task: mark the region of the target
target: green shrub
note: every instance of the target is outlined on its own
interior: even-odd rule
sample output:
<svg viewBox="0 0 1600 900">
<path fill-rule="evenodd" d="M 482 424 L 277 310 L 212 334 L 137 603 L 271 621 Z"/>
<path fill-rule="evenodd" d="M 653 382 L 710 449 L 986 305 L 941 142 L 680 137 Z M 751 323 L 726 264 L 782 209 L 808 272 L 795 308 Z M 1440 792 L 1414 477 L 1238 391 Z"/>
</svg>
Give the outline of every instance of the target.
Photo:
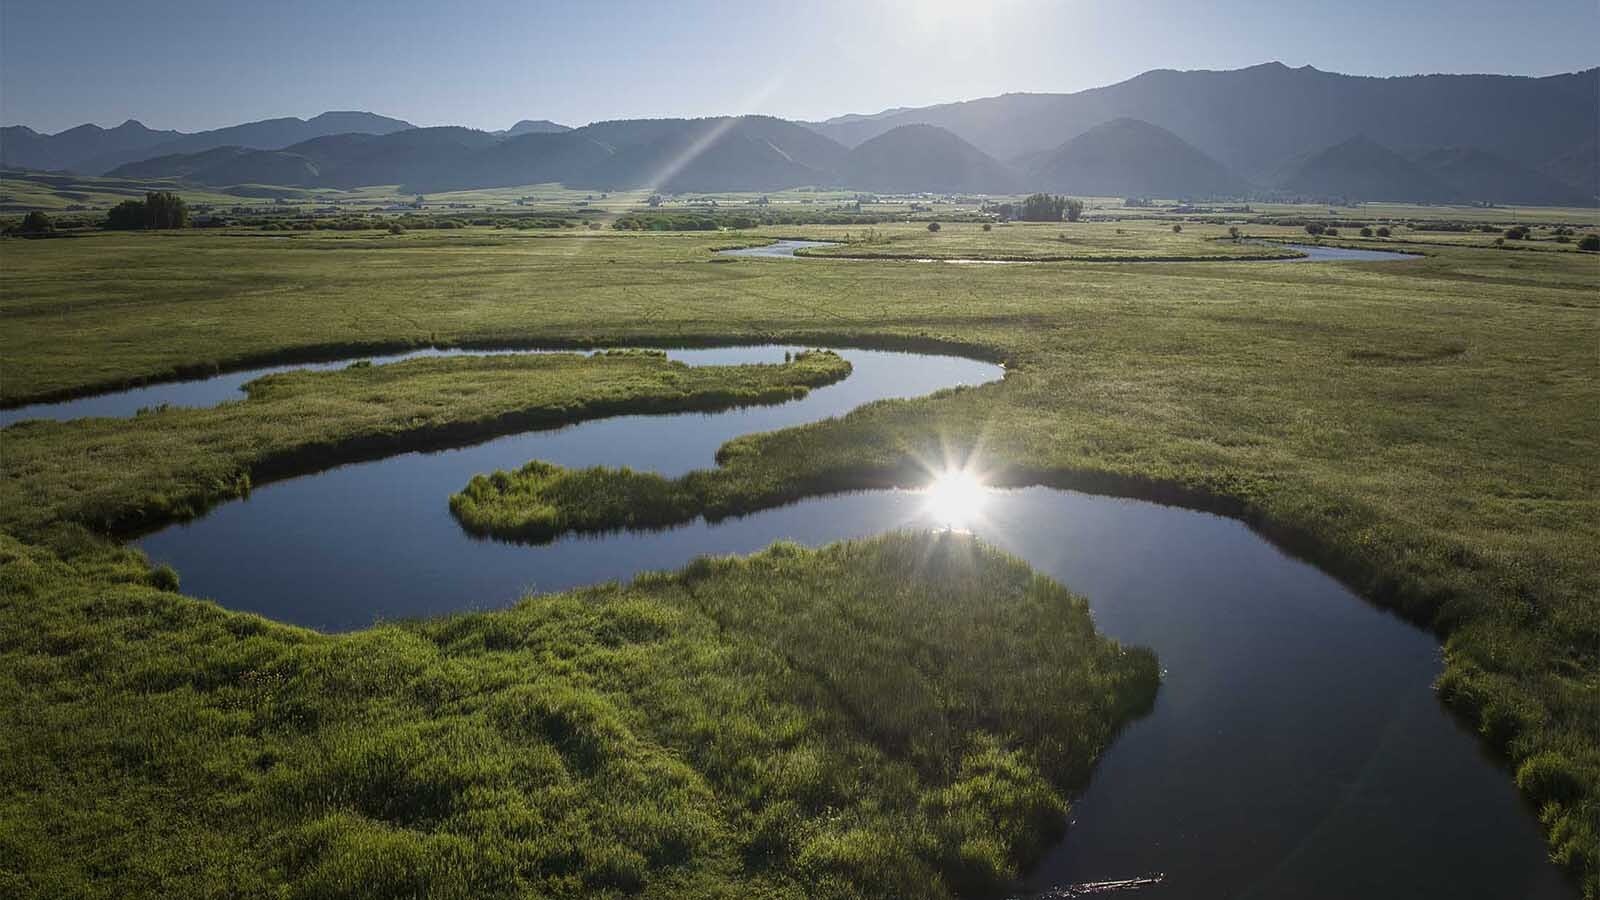
<svg viewBox="0 0 1600 900">
<path fill-rule="evenodd" d="M 165 591 L 176 592 L 180 589 L 180 580 L 178 572 L 171 566 L 167 564 L 162 564 L 151 569 L 150 574 L 150 585 Z"/>
<path fill-rule="evenodd" d="M 49 216 L 41 210 L 33 210 L 26 214 L 18 228 L 18 232 L 25 235 L 35 235 L 46 234 L 54 231 L 55 227 Z"/>
</svg>

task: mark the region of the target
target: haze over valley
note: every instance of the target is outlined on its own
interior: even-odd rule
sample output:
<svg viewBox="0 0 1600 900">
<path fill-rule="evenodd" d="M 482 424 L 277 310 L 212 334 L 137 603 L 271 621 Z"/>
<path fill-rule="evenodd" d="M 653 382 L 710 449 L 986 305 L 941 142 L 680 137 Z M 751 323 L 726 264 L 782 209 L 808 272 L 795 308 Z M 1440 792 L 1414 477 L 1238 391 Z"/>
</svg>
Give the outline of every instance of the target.
<svg viewBox="0 0 1600 900">
<path fill-rule="evenodd" d="M 1359 77 L 1268 63 L 1234 71 L 1152 71 L 1121 83 L 1070 94 L 1018 94 L 805 123 L 762 116 L 610 121 L 571 127 L 543 120 L 525 120 L 496 133 L 451 126 L 416 128 L 404 121 L 364 112 L 327 112 L 307 120 L 285 117 L 192 134 L 148 129 L 133 119 L 110 129 L 87 124 L 49 136 L 15 125 L 0 134 L 4 166 L 139 179 L 169 178 L 212 187 L 258 184 L 328 189 L 399 184 L 404 191 L 431 192 L 552 182 L 593 190 L 772 191 L 811 185 L 873 192 L 992 193 L 1045 190 L 1093 196 L 1507 203 L 1590 205 L 1600 193 L 1600 146 L 1593 128 L 1571 111 L 1600 104 L 1600 68 L 1541 78 L 1482 75 Z"/>
</svg>

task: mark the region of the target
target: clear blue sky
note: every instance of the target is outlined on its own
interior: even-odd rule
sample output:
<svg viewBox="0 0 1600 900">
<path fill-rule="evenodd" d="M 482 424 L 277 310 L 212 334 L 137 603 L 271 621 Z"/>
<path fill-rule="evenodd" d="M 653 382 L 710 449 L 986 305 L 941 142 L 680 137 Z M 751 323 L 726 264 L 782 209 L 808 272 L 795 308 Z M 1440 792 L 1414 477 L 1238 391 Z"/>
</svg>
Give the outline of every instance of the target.
<svg viewBox="0 0 1600 900">
<path fill-rule="evenodd" d="M 1271 60 L 1357 74 L 1452 72 L 1551 74 L 1600 65 L 1600 0 L 1410 2 L 1406 0 L 1237 0 L 1224 4 L 1177 0 L 989 0 L 806 0 L 797 3 L 591 0 L 584 2 L 493 0 L 257 0 L 168 0 L 0 0 L 0 120 L 53 131 L 88 121 L 110 126 L 132 116 L 152 127 L 192 131 L 273 116 L 309 116 L 328 109 L 365 109 L 415 122 L 501 129 L 522 118 L 547 118 L 574 125 L 601 119 L 757 112 L 808 119 L 1024 91 L 1070 91 L 1112 83 L 1152 68 L 1235 68 Z"/>
</svg>

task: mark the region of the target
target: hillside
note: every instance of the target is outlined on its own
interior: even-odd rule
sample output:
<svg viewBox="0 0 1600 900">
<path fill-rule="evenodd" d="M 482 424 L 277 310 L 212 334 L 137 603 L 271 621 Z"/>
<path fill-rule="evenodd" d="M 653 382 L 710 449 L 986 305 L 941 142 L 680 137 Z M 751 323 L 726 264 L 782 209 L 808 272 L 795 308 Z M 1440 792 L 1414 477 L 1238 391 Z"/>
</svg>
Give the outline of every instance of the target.
<svg viewBox="0 0 1600 900">
<path fill-rule="evenodd" d="M 846 188 L 887 192 L 942 191 L 1004 193 L 1020 190 L 1021 180 L 1015 172 L 948 130 L 929 125 L 904 125 L 863 143 L 848 153 L 839 174 L 839 183 Z"/>
<path fill-rule="evenodd" d="M 1136 119 L 1119 118 L 1095 127 L 1070 140 L 1052 152 L 1036 158 L 1028 173 L 1030 186 L 1046 190 L 1093 196 L 1193 197 L 1236 196 L 1246 193 L 1249 186 L 1225 167 L 1169 131 Z"/>
<path fill-rule="evenodd" d="M 1581 190 L 1558 179 L 1492 153 L 1474 148 L 1441 148 L 1419 155 L 1415 160 L 1419 165 L 1455 190 L 1461 198 L 1505 204 L 1523 204 L 1565 206 L 1578 206 L 1592 201 Z"/>
<path fill-rule="evenodd" d="M 304 156 L 281 151 L 262 151 L 239 147 L 223 147 L 192 154 L 169 155 L 122 166 L 110 173 L 111 177 L 135 179 L 178 178 L 190 183 L 208 186 L 225 186 L 243 184 L 260 184 L 302 186 L 316 183 L 319 173 L 316 163 Z"/>
<path fill-rule="evenodd" d="M 152 149 L 181 136 L 181 132 L 152 130 L 135 120 L 130 119 L 115 128 L 107 129 L 91 124 L 81 125 L 53 135 L 43 134 L 25 126 L 11 126 L 0 129 L 0 164 L 9 167 L 43 170 L 79 170 L 89 161 L 101 156 L 119 154 L 135 159 L 153 156 Z"/>
<path fill-rule="evenodd" d="M 344 188 L 393 183 L 422 192 L 478 187 L 494 187 L 555 181 L 596 189 L 654 187 L 669 190 L 764 190 L 828 182 L 848 152 L 843 147 L 798 125 L 773 118 L 752 117 L 607 123 L 573 130 L 506 136 L 457 127 L 418 128 L 381 135 L 343 135 L 319 137 L 274 151 L 246 154 L 233 147 L 229 153 L 172 154 L 120 167 L 113 174 L 132 177 L 175 177 L 214 187 L 259 180 L 260 173 L 274 171 L 297 180 L 276 182 L 295 186 Z"/>
<path fill-rule="evenodd" d="M 1067 94 L 1014 94 L 865 116 L 850 115 L 811 126 L 850 147 L 904 124 L 923 123 L 944 127 L 999 159 L 1008 160 L 1056 147 L 1102 122 L 1122 117 L 1135 118 L 1170 130 L 1243 177 L 1261 181 L 1294 159 L 1363 133 L 1385 146 L 1407 151 L 1443 146 L 1471 146 L 1537 167 L 1595 137 L 1594 110 L 1600 106 L 1600 68 L 1541 78 L 1499 75 L 1426 75 L 1384 78 L 1345 75 L 1271 63 L 1230 71 L 1151 71 L 1114 85 Z"/>
<path fill-rule="evenodd" d="M 1358 136 L 1310 155 L 1287 168 L 1276 184 L 1283 191 L 1308 198 L 1365 201 L 1380 200 L 1430 202 L 1447 202 L 1462 199 L 1461 192 L 1418 165 L 1366 136 Z"/>
<path fill-rule="evenodd" d="M 1586 199 L 1585 205 L 1595 205 L 1600 196 L 1600 135 L 1592 135 L 1585 141 L 1580 143 L 1541 166 L 1541 172 L 1576 188 Z"/>
<path fill-rule="evenodd" d="M 578 186 L 597 188 L 652 187 L 675 191 L 704 190 L 771 190 L 826 182 L 848 153 L 844 147 L 795 123 L 763 115 L 685 120 L 681 119 L 645 120 L 597 123 L 574 131 L 616 151 L 577 181 Z"/>
<path fill-rule="evenodd" d="M 588 135 L 569 130 L 560 132 L 533 132 L 503 140 L 463 155 L 449 164 L 413 169 L 405 183 L 420 191 L 435 191 L 512 186 L 553 182 L 577 184 L 610 157 L 613 151 Z"/>
<path fill-rule="evenodd" d="M 529 120 L 525 119 L 518 122 L 510 128 L 497 133 L 513 137 L 525 134 L 542 133 L 558 133 L 573 130 L 568 126 L 546 120 Z"/>
</svg>

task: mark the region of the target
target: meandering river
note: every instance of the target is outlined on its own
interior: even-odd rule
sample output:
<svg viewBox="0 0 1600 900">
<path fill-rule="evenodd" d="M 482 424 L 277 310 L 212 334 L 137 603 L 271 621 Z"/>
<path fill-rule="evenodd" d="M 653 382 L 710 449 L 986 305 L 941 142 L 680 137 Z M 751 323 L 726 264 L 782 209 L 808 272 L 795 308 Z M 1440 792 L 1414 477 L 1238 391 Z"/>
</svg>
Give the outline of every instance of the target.
<svg viewBox="0 0 1600 900">
<path fill-rule="evenodd" d="M 1088 597 L 1099 628 L 1113 638 L 1154 648 L 1166 673 L 1154 710 L 1119 736 L 1074 804 L 1072 828 L 1033 876 L 1039 888 L 1165 872 L 1166 881 L 1138 895 L 1185 897 L 1468 897 L 1573 898 L 1575 892 L 1547 858 L 1537 824 L 1507 776 L 1447 714 L 1429 688 L 1442 664 L 1434 638 L 1360 599 L 1315 568 L 1287 556 L 1232 519 L 1155 504 L 1037 487 L 989 492 L 972 530 Z M 750 553 L 782 538 L 814 545 L 905 527 L 938 527 L 918 491 L 878 491 L 823 497 L 715 524 L 564 539 L 538 547 L 472 539 L 451 519 L 446 499 L 474 474 L 542 458 L 565 465 L 628 465 L 672 475 L 713 464 L 715 449 L 733 436 L 839 416 L 864 403 L 998 379 L 999 366 L 955 357 L 843 349 L 853 375 L 791 403 L 708 414 L 627 416 L 510 436 L 443 452 L 407 453 L 266 485 L 198 520 L 165 528 L 137 542 L 154 559 L 177 567 L 186 592 L 289 622 L 335 631 L 383 619 L 504 606 L 530 590 L 548 591 L 682 565 L 700 553 Z M 788 346 L 690 351 L 680 355 L 698 364 L 780 361 Z"/>
<path fill-rule="evenodd" d="M 1115 639 L 1154 648 L 1166 673 L 1154 709 L 1119 736 L 1074 804 L 1072 827 L 1031 878 L 1037 889 L 1163 873 L 1166 881 L 1136 895 L 1199 898 L 1574 898 L 1577 892 L 1547 859 L 1537 823 L 1506 775 L 1441 707 L 1430 687 L 1442 664 L 1432 636 L 1367 603 L 1310 565 L 1289 557 L 1233 519 L 1155 504 L 1034 487 L 989 491 L 964 525 L 1089 598 L 1098 628 Z M 896 529 L 942 526 L 919 491 L 876 491 L 822 497 L 719 523 L 519 545 L 470 538 L 448 513 L 447 498 L 478 472 L 517 467 L 535 457 L 569 466 L 626 465 L 672 475 L 712 465 L 716 448 L 733 437 L 843 415 L 864 403 L 999 379 L 999 366 L 956 357 L 845 349 L 852 376 L 787 404 L 704 414 L 620 417 L 510 436 L 441 452 L 407 453 L 266 485 L 191 522 L 170 526 L 136 542 L 153 558 L 179 569 L 185 592 L 281 620 L 328 630 L 353 629 L 381 619 L 505 606 L 529 591 L 552 591 L 684 564 L 701 553 L 750 553 L 782 538 L 814 545 Z M 49 416 L 123 415 L 156 402 L 203 405 L 239 399 L 239 385 L 276 367 L 50 405 Z M 692 365 L 777 361 L 795 348 L 772 346 L 672 352 Z M 738 253 L 772 256 L 776 245 Z M 428 350 L 373 361 L 447 352 Z"/>
</svg>

